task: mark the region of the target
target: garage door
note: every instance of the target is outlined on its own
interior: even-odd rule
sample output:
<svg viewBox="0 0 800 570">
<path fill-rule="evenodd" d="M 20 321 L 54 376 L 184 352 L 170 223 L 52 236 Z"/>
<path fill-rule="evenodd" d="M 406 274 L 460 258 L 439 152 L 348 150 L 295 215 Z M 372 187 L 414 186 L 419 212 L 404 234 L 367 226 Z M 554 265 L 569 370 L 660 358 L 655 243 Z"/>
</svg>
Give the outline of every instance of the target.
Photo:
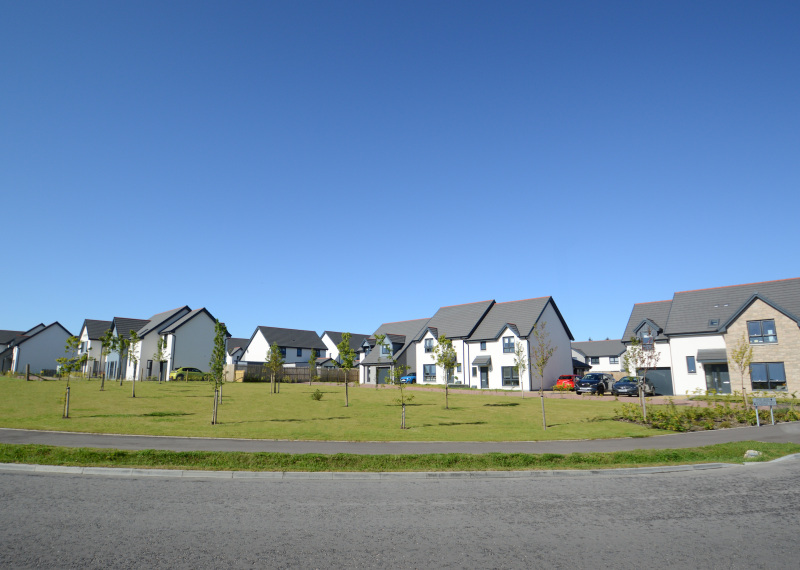
<svg viewBox="0 0 800 570">
<path fill-rule="evenodd" d="M 671 375 L 671 369 L 667 367 L 668 368 L 659 368 L 648 370 L 647 377 L 654 385 L 657 395 L 674 395 L 673 385 Z"/>
<path fill-rule="evenodd" d="M 389 373 L 389 368 L 385 367 L 377 368 L 377 384 L 386 384 Z"/>
</svg>

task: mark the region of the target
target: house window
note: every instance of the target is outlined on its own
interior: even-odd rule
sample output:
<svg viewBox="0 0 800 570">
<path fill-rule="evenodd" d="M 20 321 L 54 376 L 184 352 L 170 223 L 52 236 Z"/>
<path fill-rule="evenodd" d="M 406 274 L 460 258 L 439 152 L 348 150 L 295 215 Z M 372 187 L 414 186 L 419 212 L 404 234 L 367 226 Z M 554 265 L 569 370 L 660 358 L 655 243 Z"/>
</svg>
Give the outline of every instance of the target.
<svg viewBox="0 0 800 570">
<path fill-rule="evenodd" d="M 719 319 L 710 319 L 708 322 L 708 326 L 711 327 L 718 327 L 719 325 Z"/>
<path fill-rule="evenodd" d="M 424 349 L 425 353 L 429 353 L 433 352 L 433 339 L 429 338 L 426 338 L 424 342 Z"/>
<path fill-rule="evenodd" d="M 319 358 L 323 358 L 326 357 L 326 350 L 319 350 L 318 355 Z"/>
<path fill-rule="evenodd" d="M 512 337 L 503 337 L 503 352 L 506 353 L 513 353 L 514 351 L 514 338 Z"/>
<path fill-rule="evenodd" d="M 750 368 L 751 383 L 753 390 L 775 390 L 786 391 L 786 382 L 784 366 L 784 362 L 773 362 L 771 363 L 751 363 Z"/>
<path fill-rule="evenodd" d="M 286 356 L 286 347 L 280 347 L 280 350 L 279 348 L 282 357 L 285 358 Z"/>
<path fill-rule="evenodd" d="M 641 335 L 642 343 L 642 348 L 646 350 L 653 350 L 653 337 L 651 333 L 644 333 Z"/>
<path fill-rule="evenodd" d="M 777 335 L 774 320 L 751 321 L 747 321 L 747 325 L 750 344 L 777 343 Z"/>
<path fill-rule="evenodd" d="M 609 358 L 610 365 L 611 364 L 619 364 L 619 358 L 615 356 L 613 356 Z"/>
<path fill-rule="evenodd" d="M 481 341 L 480 344 L 480 349 L 481 351 L 485 351 L 486 349 L 486 343 L 485 341 Z"/>
<path fill-rule="evenodd" d="M 592 365 L 596 365 L 600 363 L 600 361 L 599 357 L 591 357 L 590 360 L 590 362 Z"/>
<path fill-rule="evenodd" d="M 87 343 L 86 342 L 82 342 L 80 343 L 79 354 L 84 354 L 82 353 L 86 352 L 86 347 Z"/>
<path fill-rule="evenodd" d="M 460 374 L 462 371 L 462 366 L 461 364 L 457 364 L 456 368 L 456 372 Z"/>
<path fill-rule="evenodd" d="M 477 367 L 472 367 L 472 377 L 477 377 Z"/>
<path fill-rule="evenodd" d="M 696 366 L 695 357 L 693 356 L 687 356 L 686 359 L 687 365 L 687 369 L 688 373 L 692 374 L 696 373 Z"/>
<path fill-rule="evenodd" d="M 390 347 L 388 345 L 384 344 L 382 344 L 381 347 L 381 354 L 384 355 L 390 355 L 391 353 Z"/>
<path fill-rule="evenodd" d="M 518 370 L 514 367 L 506 366 L 502 368 L 502 382 L 503 386 L 519 386 L 519 379 Z"/>
<path fill-rule="evenodd" d="M 423 367 L 423 382 L 435 382 L 436 378 L 436 365 L 432 364 L 424 364 Z"/>
<path fill-rule="evenodd" d="M 296 351 L 296 356 L 298 357 L 302 357 L 302 348 L 297 348 Z"/>
</svg>

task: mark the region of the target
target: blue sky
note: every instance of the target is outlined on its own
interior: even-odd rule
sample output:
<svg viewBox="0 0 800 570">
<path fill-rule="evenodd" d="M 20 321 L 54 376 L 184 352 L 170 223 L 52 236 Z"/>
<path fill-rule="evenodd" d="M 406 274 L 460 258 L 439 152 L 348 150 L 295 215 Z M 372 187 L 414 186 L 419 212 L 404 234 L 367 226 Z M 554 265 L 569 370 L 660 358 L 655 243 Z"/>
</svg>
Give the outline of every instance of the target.
<svg viewBox="0 0 800 570">
<path fill-rule="evenodd" d="M 676 291 L 800 276 L 798 222 L 800 161 L 800 5 L 796 2 L 287 2 L 42 2 L 0 2 L 0 181 L 4 232 L 1 329 L 17 330 L 58 320 L 76 334 L 85 318 L 144 317 L 178 306 L 206 307 L 237 336 L 249 336 L 258 325 L 371 333 L 383 322 L 429 317 L 442 305 L 553 296 L 577 340 L 620 337 L 634 303 L 667 299 Z"/>
</svg>

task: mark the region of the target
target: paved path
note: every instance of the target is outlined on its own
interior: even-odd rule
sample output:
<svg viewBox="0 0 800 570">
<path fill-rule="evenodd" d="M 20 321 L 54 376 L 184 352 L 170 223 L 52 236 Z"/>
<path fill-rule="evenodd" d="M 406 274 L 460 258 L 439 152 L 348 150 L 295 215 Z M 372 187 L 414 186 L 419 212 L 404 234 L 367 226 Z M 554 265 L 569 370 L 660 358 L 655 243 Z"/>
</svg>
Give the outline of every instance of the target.
<svg viewBox="0 0 800 570">
<path fill-rule="evenodd" d="M 170 437 L 79 433 L 8 429 L 0 428 L 0 443 L 53 445 L 68 447 L 90 447 L 134 450 L 149 449 L 180 451 L 226 451 L 334 454 L 339 453 L 366 454 L 485 453 L 495 452 L 508 453 L 575 453 L 627 451 L 641 449 L 685 448 L 749 440 L 780 443 L 800 443 L 800 421 L 757 427 L 748 427 L 638 438 L 606 439 L 600 440 L 518 442 L 365 442 L 264 440 Z"/>
</svg>

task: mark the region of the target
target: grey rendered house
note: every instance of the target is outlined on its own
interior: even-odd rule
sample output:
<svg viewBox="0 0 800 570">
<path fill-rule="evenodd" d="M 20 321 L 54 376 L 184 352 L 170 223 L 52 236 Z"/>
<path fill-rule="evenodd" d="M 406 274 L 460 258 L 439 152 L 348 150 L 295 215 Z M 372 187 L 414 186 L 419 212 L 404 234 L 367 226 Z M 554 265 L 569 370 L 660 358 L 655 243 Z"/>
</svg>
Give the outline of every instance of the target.
<svg viewBox="0 0 800 570">
<path fill-rule="evenodd" d="M 325 357 L 327 348 L 320 337 L 315 331 L 264 326 L 258 326 L 251 336 L 245 348 L 241 358 L 241 362 L 252 363 L 266 363 L 268 351 L 272 345 L 277 344 L 284 359 L 284 366 L 295 367 L 308 365 L 312 350 L 316 351 L 317 358 Z"/>
<path fill-rule="evenodd" d="M 678 292 L 669 301 L 635 304 L 622 341 L 636 335 L 646 344 L 650 342 L 659 355 L 659 364 L 654 381 L 658 393 L 667 394 L 703 393 L 707 392 L 728 393 L 742 390 L 741 378 L 734 374 L 728 363 L 732 347 L 741 341 L 753 349 L 752 363 L 745 376 L 744 390 L 749 391 L 800 391 L 800 277 L 782 280 Z"/>
<path fill-rule="evenodd" d="M 338 344 L 341 343 L 343 332 L 329 331 L 325 330 L 321 336 L 321 339 L 327 348 L 326 356 L 338 362 L 339 356 Z M 356 362 L 357 364 L 363 354 L 362 347 L 364 342 L 371 335 L 360 333 L 351 333 L 349 345 L 352 350 L 356 353 Z"/>
<path fill-rule="evenodd" d="M 43 370 L 53 374 L 59 365 L 55 359 L 65 357 L 65 348 L 67 339 L 73 335 L 57 321 L 46 326 L 42 323 L 10 339 L 7 333 L 5 339 L 9 342 L 0 354 L 0 362 L 5 370 L 21 373 L 29 366 L 31 372 L 39 373 Z M 10 333 L 16 331 L 4 331 Z"/>
<path fill-rule="evenodd" d="M 415 346 L 416 341 L 423 333 L 430 318 L 384 323 L 367 339 L 362 344 L 364 356 L 359 363 L 359 380 L 361 384 L 384 384 L 390 371 L 391 359 L 395 360 L 397 364 L 409 366 L 409 371 L 416 371 L 417 366 Z M 385 335 L 385 340 L 383 346 L 377 346 L 376 335 Z"/>
</svg>

